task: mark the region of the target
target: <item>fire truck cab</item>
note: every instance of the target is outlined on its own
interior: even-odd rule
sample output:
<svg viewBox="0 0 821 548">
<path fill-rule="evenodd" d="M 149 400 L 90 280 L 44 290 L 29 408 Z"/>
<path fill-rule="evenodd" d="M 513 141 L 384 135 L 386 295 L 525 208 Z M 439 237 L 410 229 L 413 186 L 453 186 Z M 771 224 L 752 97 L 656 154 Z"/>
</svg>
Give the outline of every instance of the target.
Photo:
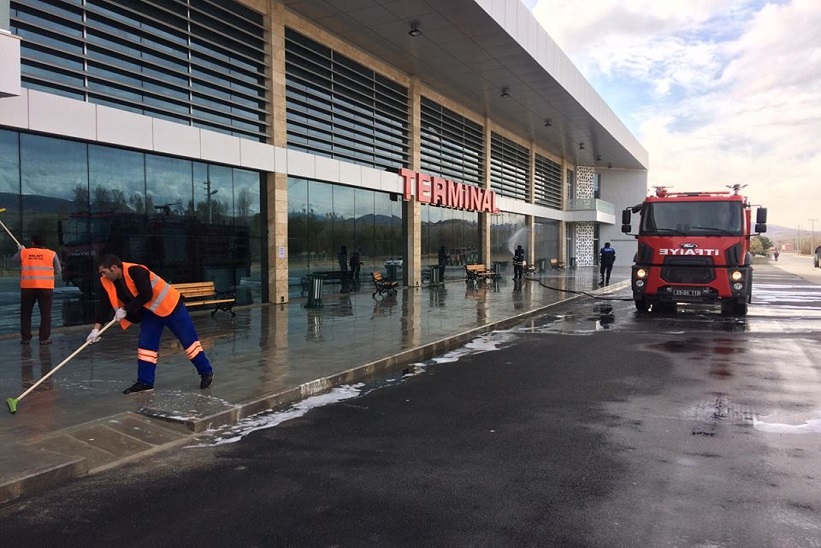
<svg viewBox="0 0 821 548">
<path fill-rule="evenodd" d="M 753 269 L 750 248 L 750 236 L 766 232 L 766 209 L 758 206 L 754 228 L 751 222 L 751 207 L 747 198 L 739 193 L 743 185 L 733 185 L 730 192 L 669 192 L 666 187 L 656 187 L 655 195 L 647 197 L 643 203 L 624 210 L 622 216 L 622 233 L 632 233 L 631 217 L 635 212 L 639 214 L 638 244 L 631 275 L 631 283 L 636 310 L 644 312 L 657 307 L 675 307 L 675 303 L 693 303 L 720 304 L 723 314 L 746 315 L 752 294 Z"/>
</svg>

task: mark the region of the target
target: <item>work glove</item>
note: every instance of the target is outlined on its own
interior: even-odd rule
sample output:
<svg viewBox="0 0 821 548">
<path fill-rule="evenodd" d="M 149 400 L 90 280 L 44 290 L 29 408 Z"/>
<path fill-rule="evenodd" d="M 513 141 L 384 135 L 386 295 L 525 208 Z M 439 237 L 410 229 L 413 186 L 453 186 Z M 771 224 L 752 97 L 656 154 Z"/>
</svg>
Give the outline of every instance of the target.
<svg viewBox="0 0 821 548">
<path fill-rule="evenodd" d="M 100 339 L 100 330 L 95 328 L 91 331 L 86 340 L 87 343 L 94 343 L 99 341 Z"/>
<path fill-rule="evenodd" d="M 123 320 L 126 317 L 127 313 L 125 309 L 123 308 L 116 308 L 114 316 L 114 320 L 119 321 Z"/>
</svg>

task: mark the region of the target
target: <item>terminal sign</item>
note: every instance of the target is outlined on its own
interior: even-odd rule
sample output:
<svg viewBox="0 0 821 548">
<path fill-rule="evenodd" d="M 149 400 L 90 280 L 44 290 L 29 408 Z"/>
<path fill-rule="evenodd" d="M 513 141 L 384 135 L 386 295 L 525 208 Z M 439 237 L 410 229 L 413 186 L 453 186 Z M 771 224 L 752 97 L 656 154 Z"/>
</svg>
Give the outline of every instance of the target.
<svg viewBox="0 0 821 548">
<path fill-rule="evenodd" d="M 418 202 L 439 206 L 472 211 L 495 213 L 499 212 L 496 203 L 496 195 L 494 191 L 418 172 L 403 167 L 400 172 L 404 182 L 404 201 L 410 201 L 414 195 Z"/>
</svg>

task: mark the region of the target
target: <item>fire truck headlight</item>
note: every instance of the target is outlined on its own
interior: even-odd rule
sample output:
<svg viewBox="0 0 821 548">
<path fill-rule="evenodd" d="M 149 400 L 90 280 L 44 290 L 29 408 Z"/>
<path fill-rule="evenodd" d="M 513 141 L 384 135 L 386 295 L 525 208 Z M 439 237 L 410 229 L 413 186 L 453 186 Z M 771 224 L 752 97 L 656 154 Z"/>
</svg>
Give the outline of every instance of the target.
<svg viewBox="0 0 821 548">
<path fill-rule="evenodd" d="M 742 280 L 743 276 L 742 272 L 736 270 L 732 272 L 731 277 L 732 281 L 737 282 L 741 280 Z"/>
<path fill-rule="evenodd" d="M 743 284 L 739 282 L 737 282 L 733 284 L 733 286 L 734 290 L 739 291 L 741 291 L 743 288 Z"/>
<path fill-rule="evenodd" d="M 638 279 L 644 279 L 647 275 L 647 271 L 644 269 L 638 269 L 635 274 Z"/>
</svg>

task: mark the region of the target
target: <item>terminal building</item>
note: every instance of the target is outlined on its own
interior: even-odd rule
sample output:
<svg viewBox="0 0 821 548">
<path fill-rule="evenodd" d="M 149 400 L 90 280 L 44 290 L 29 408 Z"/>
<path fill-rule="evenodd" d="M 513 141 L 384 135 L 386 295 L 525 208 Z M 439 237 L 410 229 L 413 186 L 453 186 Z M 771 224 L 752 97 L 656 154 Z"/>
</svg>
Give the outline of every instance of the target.
<svg viewBox="0 0 821 548">
<path fill-rule="evenodd" d="M 60 255 L 65 270 L 57 287 L 89 297 L 96 281 L 95 257 L 107 252 L 146 265 L 172 282 L 214 280 L 218 288 L 238 290 L 240 302 L 285 303 L 299 295 L 306 275 L 340 270 L 340 250 L 360 254 L 362 282 L 388 266 L 404 285 L 416 286 L 444 246 L 452 276 L 464 276 L 464 264 L 479 263 L 504 269 L 517 245 L 523 245 L 529 262 L 557 259 L 573 266 L 593 266 L 603 241 L 634 243 L 620 234 L 620 210 L 643 200 L 647 186 L 648 154 L 519 0 L 0 0 L 0 209 L 0 219 L 25 244 L 37 233 Z M 6 279 L 1 293 L 16 304 L 13 239 L 0 237 Z"/>
</svg>

